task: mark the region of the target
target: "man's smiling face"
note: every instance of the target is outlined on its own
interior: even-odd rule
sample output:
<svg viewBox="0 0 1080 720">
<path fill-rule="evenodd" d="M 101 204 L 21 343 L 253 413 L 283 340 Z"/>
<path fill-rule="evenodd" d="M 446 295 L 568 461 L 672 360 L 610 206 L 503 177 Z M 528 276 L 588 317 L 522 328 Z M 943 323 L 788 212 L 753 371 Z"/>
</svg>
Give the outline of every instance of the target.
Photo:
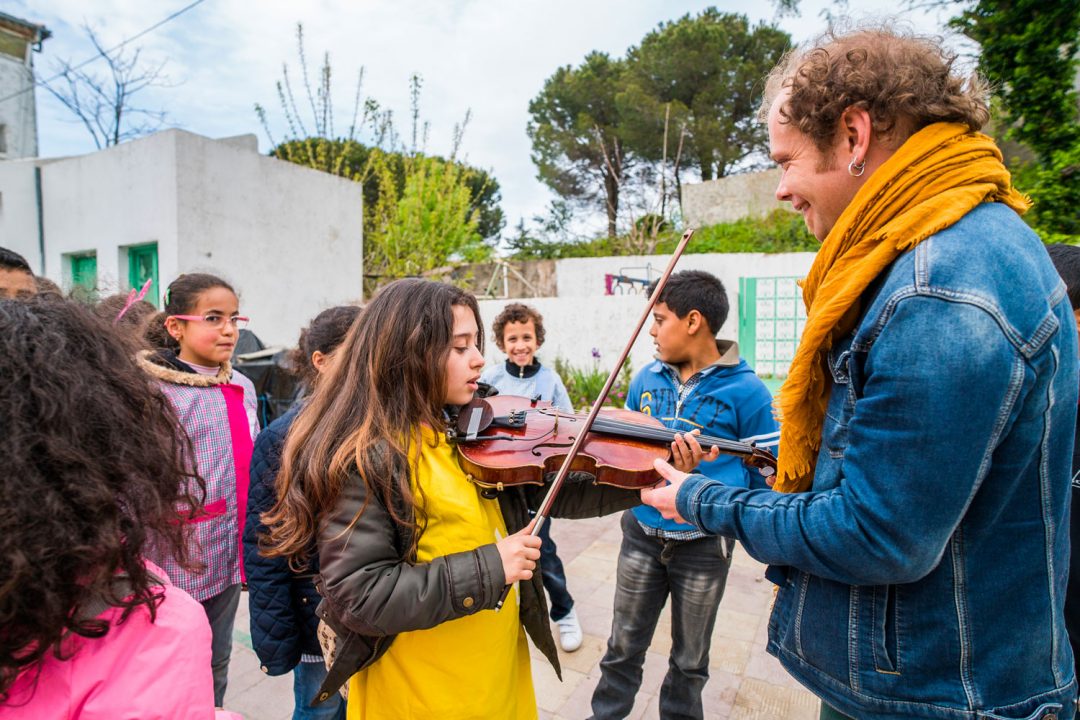
<svg viewBox="0 0 1080 720">
<path fill-rule="evenodd" d="M 825 239 L 862 184 L 860 178 L 852 177 L 847 170 L 848 160 L 845 140 L 838 135 L 837 141 L 828 153 L 822 153 L 810 138 L 781 116 L 780 109 L 787 98 L 786 90 L 777 97 L 770 109 L 768 119 L 770 155 L 782 169 L 782 178 L 775 192 L 778 200 L 791 203 L 794 210 L 801 214 L 810 232 L 821 242 Z"/>
</svg>

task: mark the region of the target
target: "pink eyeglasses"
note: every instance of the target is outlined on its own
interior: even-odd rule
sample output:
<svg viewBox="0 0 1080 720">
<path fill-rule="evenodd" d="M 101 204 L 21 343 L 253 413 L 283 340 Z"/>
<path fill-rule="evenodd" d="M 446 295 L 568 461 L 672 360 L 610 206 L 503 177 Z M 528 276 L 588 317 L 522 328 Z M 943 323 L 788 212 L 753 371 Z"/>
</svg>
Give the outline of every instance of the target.
<svg viewBox="0 0 1080 720">
<path fill-rule="evenodd" d="M 242 329 L 246 327 L 250 320 L 248 317 L 235 315 L 230 317 L 218 314 L 211 313 L 204 316 L 186 315 L 171 315 L 167 317 L 194 322 L 202 322 L 212 329 L 219 330 L 223 328 L 227 322 L 231 324 L 238 329 Z"/>
</svg>

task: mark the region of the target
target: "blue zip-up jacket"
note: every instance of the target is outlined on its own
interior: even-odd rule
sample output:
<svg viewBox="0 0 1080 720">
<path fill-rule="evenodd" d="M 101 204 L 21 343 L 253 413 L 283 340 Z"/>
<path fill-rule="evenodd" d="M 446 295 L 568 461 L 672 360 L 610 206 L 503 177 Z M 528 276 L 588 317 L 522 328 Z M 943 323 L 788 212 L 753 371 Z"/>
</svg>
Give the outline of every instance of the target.
<svg viewBox="0 0 1080 720">
<path fill-rule="evenodd" d="M 778 428 L 772 409 L 772 398 L 767 388 L 745 361 L 739 357 L 737 343 L 730 341 L 717 341 L 721 357 L 689 391 L 680 403 L 678 396 L 678 386 L 668 367 L 657 359 L 641 370 L 631 382 L 626 402 L 627 409 L 643 412 L 659 419 L 668 427 L 681 432 L 690 432 L 696 428 L 703 434 L 731 440 L 753 441 L 763 448 L 774 451 L 779 438 Z M 698 470 L 706 476 L 736 487 L 766 486 L 758 471 L 747 467 L 738 457 L 723 454 L 715 461 L 702 463 Z M 664 519 L 654 508 L 643 505 L 632 509 L 635 516 L 642 524 L 668 531 L 694 530 L 691 526 Z"/>
<path fill-rule="evenodd" d="M 683 484 L 676 499 L 680 515 L 705 531 L 735 536 L 756 560 L 785 568 L 770 622 L 768 648 L 794 677 L 842 713 L 865 720 L 919 717 L 964 720 L 1073 718 L 1076 683 L 1063 612 L 1069 560 L 1070 470 L 1078 396 L 1077 332 L 1065 290 L 1038 237 L 1006 206 L 988 202 L 900 257 L 887 273 L 852 334 L 830 350 L 831 390 L 811 492 L 789 494 L 732 487 L 696 474 Z"/>
<path fill-rule="evenodd" d="M 250 469 L 250 482 L 247 514 L 243 537 L 244 566 L 247 576 L 252 646 L 259 658 L 263 671 L 272 676 L 287 673 L 299 663 L 302 655 L 322 656 L 317 636 L 318 619 L 314 613 L 320 599 L 312 579 L 319 572 L 318 553 L 310 554 L 309 567 L 303 574 L 292 573 L 285 558 L 265 558 L 258 553 L 257 537 L 267 531 L 259 516 L 270 509 L 276 500 L 274 484 L 281 462 L 281 454 L 287 433 L 298 413 L 300 406 L 294 405 L 291 409 L 264 429 L 256 439 Z"/>
</svg>

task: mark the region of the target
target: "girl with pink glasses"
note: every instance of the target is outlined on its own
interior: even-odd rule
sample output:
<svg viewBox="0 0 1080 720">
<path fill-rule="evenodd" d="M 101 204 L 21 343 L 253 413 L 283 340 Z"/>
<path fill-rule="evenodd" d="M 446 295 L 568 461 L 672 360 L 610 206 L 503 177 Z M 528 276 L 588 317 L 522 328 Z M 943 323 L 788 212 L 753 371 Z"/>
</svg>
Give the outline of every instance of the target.
<svg viewBox="0 0 1080 720">
<path fill-rule="evenodd" d="M 239 315 L 239 301 L 233 288 L 222 279 L 209 274 L 194 273 L 181 275 L 169 285 L 160 324 L 167 333 L 164 349 L 139 353 L 138 362 L 157 382 L 175 410 L 182 430 L 192 441 L 194 469 L 207 483 L 203 511 L 191 520 L 190 548 L 192 557 L 206 566 L 203 572 L 191 572 L 173 564 L 166 557 L 154 558 L 174 582 L 203 604 L 213 632 L 212 656 L 215 702 L 220 708 L 224 700 L 235 616 L 243 580 L 240 545 L 248 492 L 249 470 L 254 438 L 258 431 L 256 390 L 249 380 L 231 367 L 230 361 L 240 330 L 249 320 Z"/>
</svg>

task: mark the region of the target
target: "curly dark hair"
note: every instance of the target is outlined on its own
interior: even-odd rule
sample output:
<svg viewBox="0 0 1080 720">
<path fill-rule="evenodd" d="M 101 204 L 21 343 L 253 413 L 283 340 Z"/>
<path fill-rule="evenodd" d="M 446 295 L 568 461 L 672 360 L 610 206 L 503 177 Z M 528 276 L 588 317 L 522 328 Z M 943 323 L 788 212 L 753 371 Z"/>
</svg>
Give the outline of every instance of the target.
<svg viewBox="0 0 1080 720">
<path fill-rule="evenodd" d="M 499 349 L 505 351 L 503 340 L 503 332 L 506 325 L 510 323 L 524 323 L 531 320 L 534 324 L 536 335 L 537 347 L 542 346 L 545 339 L 545 332 L 542 315 L 535 309 L 522 303 L 511 303 L 506 305 L 495 319 L 492 326 L 493 339 Z"/>
<path fill-rule="evenodd" d="M 798 130 L 811 138 L 817 148 L 824 153 L 834 145 L 840 115 L 849 107 L 862 107 L 869 113 L 875 132 L 893 147 L 897 147 L 918 130 L 938 121 L 966 124 L 972 131 L 979 131 L 989 119 L 988 84 L 976 74 L 965 77 L 955 71 L 956 55 L 945 50 L 941 38 L 922 37 L 889 27 L 877 27 L 842 33 L 829 31 L 805 47 L 790 51 L 768 75 L 759 118 L 764 120 L 777 97 L 787 90 L 790 95 L 779 111 L 783 121 L 793 123 Z"/>
<path fill-rule="evenodd" d="M 143 564 L 144 549 L 152 542 L 155 552 L 171 553 L 184 567 L 194 567 L 185 543 L 186 520 L 199 512 L 206 484 L 188 469 L 193 448 L 174 431 L 179 422 L 167 399 L 138 369 L 115 329 L 78 303 L 32 299 L 28 301 L 0 301 L 0 453 L 6 467 L 0 475 L 0 639 L 0 703 L 22 671 L 34 671 L 48 652 L 63 658 L 61 641 L 68 633 L 96 639 L 110 631 L 107 621 L 80 616 L 79 609 L 102 599 L 122 609 L 121 622 L 138 608 L 146 607 L 152 619 L 163 595 Z M 112 582 L 119 571 L 127 575 L 131 592 L 121 592 Z"/>
<path fill-rule="evenodd" d="M 354 305 L 345 305 L 330 308 L 322 311 L 301 332 L 297 347 L 289 353 L 289 364 L 297 376 L 307 389 L 313 388 L 318 372 L 312 362 L 312 356 L 317 351 L 328 354 L 340 345 L 357 317 L 361 311 L 361 307 Z"/>
</svg>

